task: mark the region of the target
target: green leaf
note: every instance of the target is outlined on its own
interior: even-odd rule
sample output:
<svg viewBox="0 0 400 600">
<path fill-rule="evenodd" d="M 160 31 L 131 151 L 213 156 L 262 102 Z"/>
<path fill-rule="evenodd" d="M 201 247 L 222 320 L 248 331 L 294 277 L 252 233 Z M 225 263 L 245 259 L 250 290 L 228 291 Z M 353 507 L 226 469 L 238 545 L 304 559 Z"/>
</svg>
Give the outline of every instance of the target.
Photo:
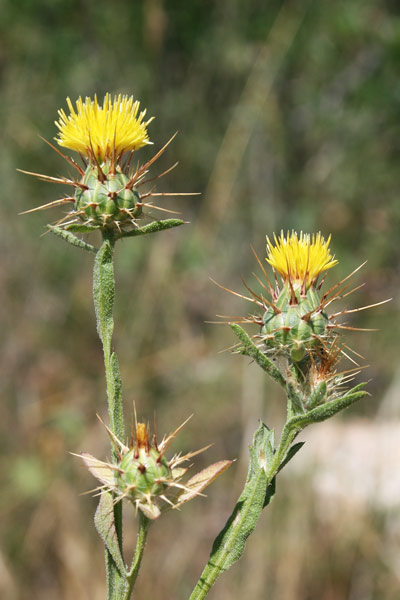
<svg viewBox="0 0 400 600">
<path fill-rule="evenodd" d="M 266 496 L 267 476 L 263 468 L 259 468 L 258 471 L 245 486 L 243 491 L 232 513 L 225 526 L 216 539 L 213 545 L 208 565 L 205 569 L 215 570 L 222 572 L 228 569 L 242 556 L 247 538 L 253 531 L 262 510 Z"/>
<path fill-rule="evenodd" d="M 242 556 L 248 536 L 252 533 L 263 508 L 268 504 L 275 491 L 275 482 L 268 483 L 268 477 L 265 469 L 269 458 L 273 454 L 274 432 L 261 422 L 253 438 L 253 443 L 250 447 L 250 460 L 247 478 L 244 488 L 232 513 L 225 526 L 215 540 L 212 549 L 209 560 L 191 597 L 192 600 L 198 597 L 204 597 L 219 574 L 227 570 Z"/>
<path fill-rule="evenodd" d="M 291 430 L 300 431 L 310 424 L 323 421 L 333 416 L 344 409 L 348 407 L 366 395 L 366 391 L 362 389 L 367 383 L 361 383 L 353 388 L 343 396 L 330 401 L 311 410 L 300 416 L 293 417 L 287 422 L 286 426 Z"/>
<path fill-rule="evenodd" d="M 244 345 L 238 348 L 238 350 L 241 354 L 246 355 L 254 359 L 256 363 L 278 383 L 284 388 L 286 384 L 286 381 L 277 367 L 267 358 L 265 354 L 260 351 L 245 331 L 237 324 L 231 322 L 230 327 L 242 343 Z"/>
<path fill-rule="evenodd" d="M 274 477 L 269 485 L 268 485 L 265 496 L 263 507 L 264 508 L 270 503 L 276 492 L 276 477 Z"/>
<path fill-rule="evenodd" d="M 126 591 L 128 586 L 127 582 L 126 577 L 122 575 L 116 566 L 115 562 L 110 552 L 106 546 L 105 553 L 106 578 L 107 592 L 106 600 L 120 600 L 125 597 Z"/>
<path fill-rule="evenodd" d="M 299 414 L 304 414 L 304 410 L 300 395 L 297 392 L 294 386 L 289 380 L 286 385 L 286 389 L 288 402 L 288 415 L 291 416 Z"/>
<path fill-rule="evenodd" d="M 291 446 L 284 459 L 279 466 L 277 473 L 279 473 L 295 455 L 301 448 L 305 442 L 299 442 Z M 275 494 L 276 490 L 276 475 L 272 480 L 267 489 L 265 497 L 263 508 L 267 506 L 270 502 Z"/>
<path fill-rule="evenodd" d="M 185 224 L 184 220 L 176 219 L 165 219 L 167 220 L 155 221 L 142 227 L 135 228 L 128 232 L 123 232 L 116 234 L 115 239 L 119 239 L 138 236 L 165 230 L 179 226 Z"/>
<path fill-rule="evenodd" d="M 261 467 L 267 472 L 272 460 L 275 451 L 274 442 L 274 431 L 268 428 L 265 424 L 260 421 L 260 426 L 256 431 L 253 438 L 253 446 L 255 453 L 257 464 L 252 466 L 253 470 L 256 471 Z"/>
<path fill-rule="evenodd" d="M 114 351 L 111 356 L 111 369 L 113 386 L 112 403 L 110 407 L 113 417 L 113 424 L 114 428 L 113 431 L 119 439 L 123 439 L 124 435 L 124 422 L 123 413 L 122 390 L 122 385 L 120 371 L 117 356 Z"/>
<path fill-rule="evenodd" d="M 279 467 L 277 472 L 279 473 L 297 453 L 301 448 L 304 444 L 306 442 L 299 442 L 290 447 L 284 459 L 281 463 Z"/>
<path fill-rule="evenodd" d="M 126 576 L 126 567 L 122 555 L 117 535 L 114 518 L 114 503 L 112 493 L 102 493 L 100 497 L 100 501 L 96 511 L 94 520 L 96 529 L 109 552 L 118 569 L 119 573 L 125 578 Z"/>
<path fill-rule="evenodd" d="M 59 237 L 63 239 L 72 245 L 96 254 L 97 250 L 93 245 L 89 244 L 77 237 L 71 232 L 56 226 L 48 225 L 47 224 L 47 228 L 53 233 Z"/>
<path fill-rule="evenodd" d="M 310 410 L 316 407 L 322 403 L 327 393 L 327 385 L 325 381 L 322 381 L 314 390 L 312 394 L 307 402 L 307 410 Z"/>
<path fill-rule="evenodd" d="M 71 232 L 80 233 L 89 233 L 95 231 L 96 231 L 100 228 L 97 226 L 92 226 L 85 224 L 72 223 L 64 228 Z"/>
</svg>

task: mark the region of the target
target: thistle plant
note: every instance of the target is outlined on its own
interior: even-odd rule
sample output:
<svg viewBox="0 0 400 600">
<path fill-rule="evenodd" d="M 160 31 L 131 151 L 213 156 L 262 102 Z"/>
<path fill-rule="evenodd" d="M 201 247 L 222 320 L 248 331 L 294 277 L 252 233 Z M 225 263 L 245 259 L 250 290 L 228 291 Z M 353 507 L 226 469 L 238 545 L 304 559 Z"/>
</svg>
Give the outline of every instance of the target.
<svg viewBox="0 0 400 600">
<path fill-rule="evenodd" d="M 279 441 L 275 443 L 275 433 L 261 422 L 249 447 L 250 459 L 246 483 L 235 507 L 225 526 L 214 541 L 209 560 L 189 600 L 204 599 L 219 575 L 228 569 L 242 556 L 248 536 L 252 533 L 263 510 L 275 495 L 277 475 L 301 448 L 304 442 L 295 442 L 298 435 L 309 425 L 326 420 L 366 396 L 365 383 L 360 383 L 347 390 L 348 383 L 360 371 L 357 367 L 344 371 L 338 370 L 340 359 L 351 351 L 342 337 L 342 331 L 354 328 L 338 322 L 339 316 L 373 307 L 367 306 L 354 309 L 345 309 L 329 314 L 328 309 L 335 301 L 348 296 L 359 288 L 348 289 L 348 280 L 359 268 L 326 291 L 322 291 L 326 272 L 338 263 L 329 250 L 330 236 L 326 242 L 320 233 L 313 235 L 294 232 L 273 237 L 274 243 L 267 237 L 267 261 L 273 270 L 273 284 L 261 260 L 256 256 L 264 278 L 256 277 L 263 291 L 256 293 L 247 286 L 250 296 L 228 291 L 247 300 L 257 307 L 259 312 L 228 321 L 239 342 L 234 351 L 253 359 L 265 373 L 283 388 L 286 396 L 286 421 L 282 429 Z M 248 323 L 255 324 L 259 331 L 251 337 L 240 325 Z"/>
<path fill-rule="evenodd" d="M 95 518 L 95 526 L 105 546 L 106 560 L 107 600 L 130 600 L 141 564 L 149 526 L 167 512 L 202 494 L 203 489 L 229 467 L 233 461 L 221 460 L 187 479 L 187 461 L 203 450 L 168 457 L 170 445 L 183 425 L 159 442 L 155 430 L 151 436 L 148 425 L 136 420 L 127 440 L 122 398 L 122 385 L 117 356 L 112 346 L 115 285 L 113 264 L 115 245 L 119 239 L 154 233 L 182 225 L 184 221 L 174 218 L 160 220 L 152 219 L 148 209 L 166 210 L 153 204 L 154 197 L 166 195 L 142 187 L 168 173 L 175 165 L 161 174 L 147 178 L 148 171 L 165 150 L 172 139 L 148 161 L 134 168 L 130 167 L 134 153 L 150 143 L 147 128 L 151 121 L 131 97 L 106 95 L 101 106 L 95 98 L 77 99 L 76 109 L 68 98 L 69 115 L 59 110 L 57 145 L 78 152 L 79 160 L 66 155 L 49 143 L 77 173 L 76 179 L 24 172 L 46 181 L 69 186 L 74 193 L 33 209 L 38 210 L 69 204 L 71 208 L 56 224 L 47 225 L 49 230 L 75 247 L 94 253 L 93 294 L 98 333 L 103 347 L 109 423 L 104 427 L 111 439 L 110 459 L 98 458 L 84 452 L 79 456 L 99 483 L 95 491 L 100 499 Z M 331 311 L 332 305 L 359 288 L 349 289 L 349 279 L 356 271 L 324 291 L 326 273 L 338 263 L 330 250 L 330 236 L 326 241 L 321 234 L 293 233 L 267 238 L 267 262 L 272 269 L 273 277 L 269 276 L 263 262 L 256 256 L 263 278 L 256 276 L 262 290 L 257 294 L 248 287 L 250 296 L 234 293 L 252 303 L 256 311 L 239 319 L 229 319 L 228 322 L 239 341 L 233 352 L 250 357 L 285 391 L 287 406 L 286 420 L 276 443 L 274 431 L 261 422 L 254 435 L 245 485 L 229 519 L 214 542 L 209 559 L 189 600 L 204 599 L 218 577 L 239 559 L 263 509 L 268 505 L 275 492 L 277 475 L 304 444 L 295 440 L 305 427 L 331 417 L 367 395 L 364 382 L 348 388 L 359 367 L 340 371 L 340 360 L 352 352 L 343 338 L 343 332 L 353 328 L 341 322 L 341 316 L 371 307 Z M 138 520 L 137 546 L 129 565 L 124 554 L 122 507 L 123 501 L 132 507 L 131 517 Z M 100 247 L 95 247 L 79 235 L 99 231 L 102 241 Z M 257 331 L 252 337 L 242 328 L 243 324 L 255 324 Z"/>
<path fill-rule="evenodd" d="M 106 551 L 107 600 L 129 600 L 141 562 L 149 524 L 161 515 L 166 507 L 175 508 L 200 494 L 202 490 L 230 465 L 232 461 L 221 461 L 203 470 L 184 484 L 181 480 L 187 468 L 177 466 L 193 457 L 197 452 L 167 459 L 165 453 L 177 430 L 158 445 L 156 437 L 151 441 L 147 426 L 138 422 L 131 434 L 130 444 L 126 446 L 122 394 L 122 385 L 117 356 L 112 346 L 115 286 L 113 261 L 115 245 L 119 239 L 158 232 L 185 224 L 179 219 L 153 220 L 145 209 L 167 210 L 152 203 L 155 196 L 191 194 L 167 194 L 155 192 L 153 188 L 142 193 L 139 188 L 167 174 L 175 165 L 160 174 L 146 179 L 148 170 L 162 154 L 174 136 L 147 162 L 132 169 L 131 164 L 134 152 L 150 143 L 147 128 L 152 119 L 144 121 L 145 111 L 139 112 L 139 103 L 130 97 L 120 95 L 113 98 L 107 93 L 101 106 L 95 98 L 78 99 L 75 110 L 71 101 L 67 98 L 70 114 L 59 111 L 57 144 L 78 153 L 81 163 L 64 154 L 55 146 L 48 142 L 78 173 L 77 179 L 24 172 L 45 181 L 73 187 L 74 195 L 61 198 L 31 210 L 40 210 L 67 204 L 72 205 L 71 210 L 54 225 L 47 225 L 48 229 L 72 245 L 95 254 L 93 277 L 93 295 L 98 333 L 103 346 L 109 419 L 107 430 L 111 438 L 111 462 L 105 462 L 84 453 L 81 457 L 92 473 L 100 482 L 100 500 L 95 519 L 96 528 L 104 543 Z M 139 517 L 137 545 L 130 567 L 126 565 L 123 549 L 122 500 L 130 501 Z M 88 234 L 98 230 L 103 238 L 99 249 L 75 234 Z"/>
</svg>

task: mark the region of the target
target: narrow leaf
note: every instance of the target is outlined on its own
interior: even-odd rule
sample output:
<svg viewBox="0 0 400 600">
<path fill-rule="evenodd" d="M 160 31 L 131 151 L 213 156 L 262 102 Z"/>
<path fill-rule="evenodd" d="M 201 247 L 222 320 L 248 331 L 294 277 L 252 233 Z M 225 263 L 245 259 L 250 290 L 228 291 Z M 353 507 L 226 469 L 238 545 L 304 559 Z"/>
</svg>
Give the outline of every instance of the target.
<svg viewBox="0 0 400 600">
<path fill-rule="evenodd" d="M 268 428 L 265 424 L 260 421 L 260 426 L 256 431 L 253 438 L 253 443 L 252 445 L 256 454 L 257 464 L 254 469 L 256 472 L 259 468 L 263 468 L 267 472 L 269 466 L 272 460 L 275 451 L 274 444 L 274 431 Z"/>
<path fill-rule="evenodd" d="M 263 507 L 264 508 L 270 503 L 275 494 L 276 490 L 276 477 L 274 477 L 269 485 L 268 485 L 265 496 Z"/>
<path fill-rule="evenodd" d="M 138 236 L 165 230 L 185 224 L 185 222 L 179 219 L 167 219 L 165 220 L 155 221 L 149 224 L 142 227 L 135 228 L 128 232 L 123 232 L 116 235 L 116 239 L 118 239 Z"/>
<path fill-rule="evenodd" d="M 316 407 L 321 404 L 324 400 L 327 393 L 327 385 L 325 381 L 322 381 L 315 389 L 307 402 L 307 409 L 310 410 Z"/>
<path fill-rule="evenodd" d="M 121 378 L 117 356 L 114 351 L 111 356 L 111 370 L 113 382 L 113 396 L 110 400 L 110 411 L 112 411 L 114 428 L 114 432 L 117 438 L 122 439 L 124 438 L 124 422 L 123 413 L 122 390 L 122 385 Z"/>
<path fill-rule="evenodd" d="M 48 230 L 66 241 L 70 244 L 74 246 L 85 250 L 91 252 L 96 253 L 97 249 L 92 245 L 87 243 L 79 238 L 69 231 L 56 226 L 47 225 Z"/>
<path fill-rule="evenodd" d="M 235 334 L 244 345 L 237 350 L 242 354 L 246 355 L 254 359 L 256 363 L 278 383 L 285 388 L 286 382 L 280 371 L 266 355 L 259 350 L 245 331 L 237 324 L 231 322 L 230 326 Z"/>
<path fill-rule="evenodd" d="M 96 226 L 92 226 L 84 224 L 73 223 L 67 226 L 64 228 L 71 232 L 80 233 L 89 233 L 95 231 L 99 229 L 100 228 Z"/>
<path fill-rule="evenodd" d="M 263 508 L 272 498 L 274 491 L 274 482 L 269 486 L 266 472 L 264 468 L 266 463 L 267 446 L 273 444 L 273 432 L 261 422 L 259 427 L 255 433 L 252 444 L 249 449 L 250 453 L 250 459 L 247 479 L 243 490 L 233 511 L 226 524 L 214 541 L 209 560 L 199 580 L 191 598 L 204 597 L 208 592 L 212 584 L 218 576 L 232 566 L 243 554 L 247 538 L 253 531 Z"/>
<path fill-rule="evenodd" d="M 306 442 L 299 442 L 291 446 L 286 455 L 284 459 L 281 463 L 279 467 L 277 472 L 279 473 L 283 468 L 283 467 L 287 465 L 290 460 L 294 457 L 304 444 Z"/>
<path fill-rule="evenodd" d="M 111 555 L 122 576 L 126 577 L 126 567 L 122 557 L 121 550 L 118 541 L 114 518 L 114 505 L 112 493 L 102 493 L 99 504 L 95 514 L 95 525 L 96 529 Z"/>
<path fill-rule="evenodd" d="M 264 470 L 260 468 L 257 473 L 246 485 L 225 527 L 217 537 L 213 545 L 208 568 L 217 570 L 222 572 L 228 569 L 242 556 L 248 536 L 253 532 L 257 521 L 263 508 L 266 494 L 267 477 Z"/>
<path fill-rule="evenodd" d="M 127 581 L 125 575 L 121 575 L 121 574 L 116 566 L 113 557 L 106 546 L 105 552 L 106 556 L 106 571 L 107 593 L 107 600 L 120 600 L 125 597 L 125 595 L 127 588 Z"/>
<path fill-rule="evenodd" d="M 305 428 L 307 425 L 325 420 L 333 416 L 344 409 L 348 407 L 366 395 L 366 391 L 362 389 L 366 384 L 365 383 L 361 383 L 342 396 L 317 407 L 300 416 L 293 417 L 288 421 L 287 425 L 289 429 L 299 431 Z"/>
<path fill-rule="evenodd" d="M 289 407 L 288 405 L 288 414 L 292 416 L 292 415 L 303 414 L 304 410 L 300 396 L 297 392 L 293 384 L 288 381 L 286 385 L 286 389 Z"/>
</svg>

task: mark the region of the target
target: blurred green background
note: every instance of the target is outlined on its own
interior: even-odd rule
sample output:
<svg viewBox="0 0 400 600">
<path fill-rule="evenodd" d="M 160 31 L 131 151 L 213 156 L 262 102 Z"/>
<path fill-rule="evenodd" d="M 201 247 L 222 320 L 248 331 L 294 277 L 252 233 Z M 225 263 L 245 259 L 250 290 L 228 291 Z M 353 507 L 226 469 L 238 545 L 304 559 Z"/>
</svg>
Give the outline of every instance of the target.
<svg viewBox="0 0 400 600">
<path fill-rule="evenodd" d="M 0 273 L 2 351 L 0 421 L 0 597 L 9 600 L 99 600 L 104 598 L 103 550 L 91 523 L 97 500 L 80 494 L 95 486 L 93 479 L 69 452 L 88 451 L 102 459 L 110 452 L 107 437 L 95 414 L 106 416 L 101 347 L 96 334 L 91 295 L 92 257 L 45 233 L 45 224 L 63 216 L 62 209 L 22 216 L 17 213 L 60 197 L 60 188 L 17 173 L 15 168 L 66 176 L 71 168 L 39 138 L 53 139 L 58 108 L 67 106 L 64 98 L 109 93 L 133 94 L 155 119 L 148 129 L 154 145 L 137 153 L 144 162 L 178 130 L 179 134 L 157 165 L 156 173 L 178 161 L 180 166 L 158 184 L 161 191 L 200 191 L 201 197 L 166 199 L 163 206 L 180 211 L 190 225 L 157 235 L 123 241 L 116 250 L 117 294 L 115 344 L 120 359 L 127 416 L 135 401 L 139 416 L 151 420 L 156 408 L 159 432 L 169 432 L 194 412 L 174 448 L 190 451 L 214 441 L 214 446 L 195 461 L 199 467 L 223 458 L 239 459 L 210 489 L 207 496 L 165 516 L 152 527 L 136 597 L 171 600 L 187 598 L 208 556 L 211 542 L 227 518 L 242 487 L 247 465 L 247 447 L 260 417 L 270 426 L 279 427 L 285 415 L 280 390 L 242 357 L 223 352 L 235 342 L 228 326 L 207 324 L 218 315 L 244 315 L 252 306 L 216 287 L 209 279 L 243 293 L 242 276 L 258 289 L 251 272 L 258 269 L 250 245 L 263 257 L 266 234 L 291 228 L 332 233 L 332 248 L 340 262 L 327 279 L 332 283 L 369 259 L 353 283 L 366 285 L 348 301 L 351 308 L 393 297 L 388 305 L 352 315 L 352 326 L 379 328 L 378 333 L 349 333 L 348 344 L 367 358 L 370 398 L 334 422 L 310 430 L 304 450 L 278 481 L 277 496 L 248 543 L 246 556 L 213 588 L 209 599 L 300 600 L 393 600 L 400 596 L 400 449 L 398 339 L 400 334 L 398 297 L 400 202 L 400 7 L 398 2 L 365 0 L 308 1 L 174 0 L 113 1 L 97 0 L 1 0 L 0 5 L 0 110 L 2 131 Z M 135 534 L 134 511 L 126 510 L 126 552 L 131 552 Z"/>
</svg>

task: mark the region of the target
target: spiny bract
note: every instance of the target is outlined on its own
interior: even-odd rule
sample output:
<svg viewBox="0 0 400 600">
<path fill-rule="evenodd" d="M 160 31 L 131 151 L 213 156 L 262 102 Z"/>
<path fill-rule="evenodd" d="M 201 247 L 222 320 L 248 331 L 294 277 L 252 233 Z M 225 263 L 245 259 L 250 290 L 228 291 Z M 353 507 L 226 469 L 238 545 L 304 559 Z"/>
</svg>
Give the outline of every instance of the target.
<svg viewBox="0 0 400 600">
<path fill-rule="evenodd" d="M 293 361 L 299 362 L 312 350 L 322 346 L 329 335 L 330 329 L 334 326 L 325 310 L 317 282 L 319 275 L 337 264 L 329 249 L 330 236 L 326 242 L 321 234 L 313 235 L 293 232 L 285 237 L 282 231 L 280 238 L 274 237 L 275 246 L 267 236 L 267 261 L 282 278 L 282 289 L 273 292 L 273 303 L 269 303 L 262 318 L 263 323 L 261 332 L 267 348 L 280 353 L 288 353 Z"/>
<path fill-rule="evenodd" d="M 113 492 L 116 502 L 125 499 L 131 501 L 148 519 L 155 519 L 159 517 L 163 509 L 170 507 L 178 507 L 196 496 L 230 465 L 232 461 L 220 461 L 208 467 L 191 478 L 184 484 L 181 479 L 188 469 L 178 466 L 205 449 L 183 455 L 177 454 L 169 461 L 165 458 L 165 453 L 173 439 L 182 426 L 173 432 L 158 445 L 155 435 L 151 441 L 149 431 L 144 423 L 137 423 L 129 447 L 124 444 L 107 428 L 108 433 L 111 437 L 119 459 L 115 464 L 101 461 L 86 453 L 80 455 L 91 472 L 102 484 L 99 489 L 101 493 Z"/>
<path fill-rule="evenodd" d="M 78 173 L 77 179 L 57 177 L 22 171 L 46 181 L 71 186 L 75 193 L 26 212 L 68 204 L 73 204 L 73 209 L 57 222 L 57 226 L 72 232 L 85 233 L 98 229 L 117 237 L 122 237 L 133 229 L 138 228 L 138 218 L 145 216 L 143 210 L 148 207 L 165 212 L 175 212 L 153 204 L 152 197 L 159 196 L 192 195 L 184 193 L 156 193 L 153 188 L 143 193 L 138 190 L 141 186 L 161 177 L 172 170 L 177 163 L 159 175 L 145 180 L 148 169 L 163 153 L 175 135 L 147 162 L 132 169 L 131 164 L 134 152 L 144 146 L 151 143 L 146 129 L 152 119 L 144 120 L 146 111 L 139 112 L 139 103 L 131 97 L 119 95 L 113 98 L 107 93 L 101 106 L 96 97 L 76 100 L 76 110 L 68 97 L 69 116 L 63 110 L 59 111 L 59 120 L 55 122 L 60 132 L 55 139 L 60 146 L 71 149 L 79 153 L 83 166 L 50 144 Z"/>
</svg>

